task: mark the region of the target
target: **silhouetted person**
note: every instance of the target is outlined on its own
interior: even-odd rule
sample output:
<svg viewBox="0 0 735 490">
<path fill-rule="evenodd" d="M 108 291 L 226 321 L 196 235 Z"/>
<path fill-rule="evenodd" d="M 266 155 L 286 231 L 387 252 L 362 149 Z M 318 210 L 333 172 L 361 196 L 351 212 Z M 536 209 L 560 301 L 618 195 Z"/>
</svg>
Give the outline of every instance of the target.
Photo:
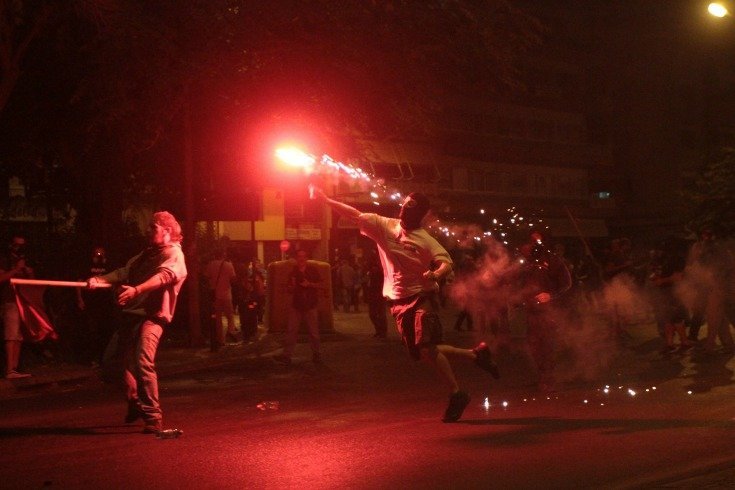
<svg viewBox="0 0 735 490">
<path fill-rule="evenodd" d="M 19 235 L 13 235 L 6 254 L 0 263 L 0 301 L 2 309 L 6 358 L 6 379 L 13 379 L 24 378 L 32 376 L 28 373 L 20 373 L 18 369 L 23 338 L 21 327 L 20 313 L 17 306 L 14 292 L 10 282 L 10 278 L 32 278 L 34 274 L 33 269 L 28 266 L 26 256 L 26 239 Z"/>
</svg>

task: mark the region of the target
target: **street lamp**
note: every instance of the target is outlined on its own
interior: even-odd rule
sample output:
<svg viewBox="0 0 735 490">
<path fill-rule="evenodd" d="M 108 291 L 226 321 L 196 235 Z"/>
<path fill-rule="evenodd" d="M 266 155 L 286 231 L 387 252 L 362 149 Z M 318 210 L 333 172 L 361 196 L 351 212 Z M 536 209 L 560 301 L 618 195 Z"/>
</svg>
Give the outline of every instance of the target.
<svg viewBox="0 0 735 490">
<path fill-rule="evenodd" d="M 716 17 L 722 18 L 729 15 L 729 11 L 724 5 L 720 3 L 715 2 L 708 5 L 708 12 L 712 15 Z"/>
</svg>

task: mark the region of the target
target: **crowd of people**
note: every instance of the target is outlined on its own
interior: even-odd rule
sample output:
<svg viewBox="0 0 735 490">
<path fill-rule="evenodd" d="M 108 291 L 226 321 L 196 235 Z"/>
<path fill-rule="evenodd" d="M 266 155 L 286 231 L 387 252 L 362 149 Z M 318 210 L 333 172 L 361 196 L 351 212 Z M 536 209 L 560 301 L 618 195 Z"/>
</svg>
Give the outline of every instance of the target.
<svg viewBox="0 0 735 490">
<path fill-rule="evenodd" d="M 518 314 L 523 316 L 525 342 L 537 372 L 539 389 L 544 392 L 555 390 L 555 362 L 559 332 L 592 312 L 602 318 L 606 336 L 624 341 L 632 309 L 620 292 L 645 301 L 647 312 L 654 318 L 660 335 L 662 355 L 677 355 L 698 347 L 707 355 L 735 354 L 735 345 L 730 328 L 735 324 L 735 261 L 731 248 L 708 228 L 702 228 L 695 243 L 670 237 L 644 249 L 626 238 L 613 239 L 602 251 L 595 252 L 583 241 L 576 247 L 534 231 L 512 248 L 496 245 L 472 249 L 456 249 L 449 252 L 421 226 L 430 206 L 424 195 L 414 193 L 406 198 L 396 219 L 363 212 L 317 192 L 317 198 L 356 224 L 375 245 L 363 254 L 339 257 L 330 269 L 334 310 L 357 314 L 365 305 L 378 339 L 387 337 L 389 310 L 411 358 L 429 363 L 449 388 L 449 403 L 443 419 L 449 423 L 459 419 L 470 398 L 459 386 L 449 359 L 468 359 L 496 377 L 500 374 L 492 356 Z M 82 360 L 100 366 L 120 351 L 128 392 L 128 422 L 143 418 L 148 432 L 161 430 L 161 417 L 153 359 L 164 327 L 171 323 L 179 291 L 186 276 L 179 225 L 169 213 L 156 213 L 149 229 L 149 246 L 120 268 L 111 267 L 105 247 L 95 246 L 78 278 L 92 287 L 75 289 L 76 311 L 84 341 L 81 345 Z M 225 345 L 254 341 L 265 311 L 267 271 L 258 258 L 247 260 L 235 251 L 218 247 L 202 265 L 202 302 L 213 352 Z M 307 251 L 298 249 L 287 281 L 291 299 L 282 354 L 275 359 L 290 365 L 299 326 L 307 324 L 314 363 L 321 363 L 316 291 L 325 287 L 324 277 L 307 260 Z M 34 278 L 34 270 L 27 258 L 25 237 L 15 235 L 0 262 L 0 288 L 5 347 L 5 375 L 9 380 L 31 376 L 19 368 L 23 333 L 10 278 Z M 483 342 L 468 350 L 445 344 L 438 310 L 449 303 L 457 312 L 454 329 L 476 331 L 495 341 L 491 348 Z M 699 339 L 702 325 L 707 325 L 705 338 Z"/>
<path fill-rule="evenodd" d="M 243 260 L 238 253 L 232 253 L 233 259 L 229 257 L 230 253 L 225 248 L 217 248 L 213 254 L 213 258 L 206 263 L 202 273 L 205 284 L 204 288 L 207 292 L 204 310 L 206 317 L 214 322 L 208 322 L 211 335 L 210 344 L 212 350 L 217 350 L 227 344 L 237 344 L 243 342 L 251 342 L 256 338 L 258 325 L 263 323 L 266 294 L 267 271 L 261 261 L 256 257 L 249 261 Z M 239 326 L 235 320 L 235 314 L 239 320 Z"/>
<path fill-rule="evenodd" d="M 644 315 L 655 320 L 661 339 L 661 354 L 680 354 L 696 348 L 706 355 L 735 353 L 731 328 L 735 323 L 735 258 L 728 242 L 717 239 L 711 228 L 703 228 L 695 242 L 669 236 L 647 247 L 636 247 L 627 237 L 613 239 L 602 249 L 594 253 L 585 242 L 577 252 L 569 254 L 565 243 L 546 238 L 539 234 L 531 234 L 530 240 L 514 249 L 503 251 L 504 262 L 490 251 L 460 250 L 455 260 L 455 282 L 449 290 L 459 310 L 454 326 L 459 331 L 465 323 L 467 330 L 481 329 L 496 335 L 503 333 L 514 313 L 513 308 L 522 308 L 527 330 L 526 335 L 532 351 L 538 351 L 536 329 L 548 336 L 562 325 L 578 326 L 585 316 L 595 315 L 606 330 L 602 332 L 607 338 L 623 341 L 630 337 L 625 326 Z M 529 277 L 535 277 L 531 282 L 547 282 L 546 290 L 554 290 L 554 312 L 547 311 L 539 316 L 536 307 L 523 299 Z M 700 329 L 707 324 L 707 335 L 700 339 Z M 538 329 L 533 325 L 539 321 L 547 322 L 552 322 Z M 541 373 L 545 361 L 540 360 L 537 364 Z M 546 359 L 542 354 L 536 354 L 536 359 Z"/>
</svg>

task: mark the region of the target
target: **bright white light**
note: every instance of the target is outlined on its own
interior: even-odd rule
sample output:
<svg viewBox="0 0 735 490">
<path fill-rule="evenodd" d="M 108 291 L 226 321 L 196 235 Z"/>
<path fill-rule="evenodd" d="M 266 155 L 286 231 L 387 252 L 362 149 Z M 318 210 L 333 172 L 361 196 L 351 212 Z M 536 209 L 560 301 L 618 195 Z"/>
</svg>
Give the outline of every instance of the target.
<svg viewBox="0 0 735 490">
<path fill-rule="evenodd" d="M 480 209 L 480 214 L 484 214 L 483 215 L 485 214 L 485 210 L 484 209 Z"/>
<path fill-rule="evenodd" d="M 373 199 L 376 199 L 380 196 L 375 192 L 371 192 L 370 195 Z"/>
<path fill-rule="evenodd" d="M 275 153 L 278 158 L 289 166 L 298 167 L 309 169 L 313 168 L 316 161 L 315 157 L 304 152 L 296 148 L 278 148 Z"/>
<path fill-rule="evenodd" d="M 489 410 L 490 407 L 490 405 L 491 407 L 488 396 L 484 399 L 483 406 L 485 410 Z"/>
<path fill-rule="evenodd" d="M 636 396 L 637 392 L 632 389 L 628 389 L 628 394 L 633 397 Z"/>
<path fill-rule="evenodd" d="M 729 13 L 726 7 L 719 3 L 710 3 L 708 6 L 708 12 L 712 15 L 720 18 L 725 17 Z"/>
<path fill-rule="evenodd" d="M 503 407 L 506 408 L 508 407 L 509 403 L 507 401 L 503 401 L 502 404 Z"/>
</svg>

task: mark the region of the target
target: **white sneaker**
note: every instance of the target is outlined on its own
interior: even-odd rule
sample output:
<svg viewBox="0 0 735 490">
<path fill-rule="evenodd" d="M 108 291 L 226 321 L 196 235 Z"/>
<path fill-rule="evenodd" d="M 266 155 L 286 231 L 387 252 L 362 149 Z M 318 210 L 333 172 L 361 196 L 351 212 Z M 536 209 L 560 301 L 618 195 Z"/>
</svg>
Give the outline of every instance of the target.
<svg viewBox="0 0 735 490">
<path fill-rule="evenodd" d="M 6 379 L 18 379 L 27 378 L 33 376 L 29 373 L 21 373 L 17 371 L 13 370 L 14 371 L 9 371 L 6 375 Z"/>
</svg>

